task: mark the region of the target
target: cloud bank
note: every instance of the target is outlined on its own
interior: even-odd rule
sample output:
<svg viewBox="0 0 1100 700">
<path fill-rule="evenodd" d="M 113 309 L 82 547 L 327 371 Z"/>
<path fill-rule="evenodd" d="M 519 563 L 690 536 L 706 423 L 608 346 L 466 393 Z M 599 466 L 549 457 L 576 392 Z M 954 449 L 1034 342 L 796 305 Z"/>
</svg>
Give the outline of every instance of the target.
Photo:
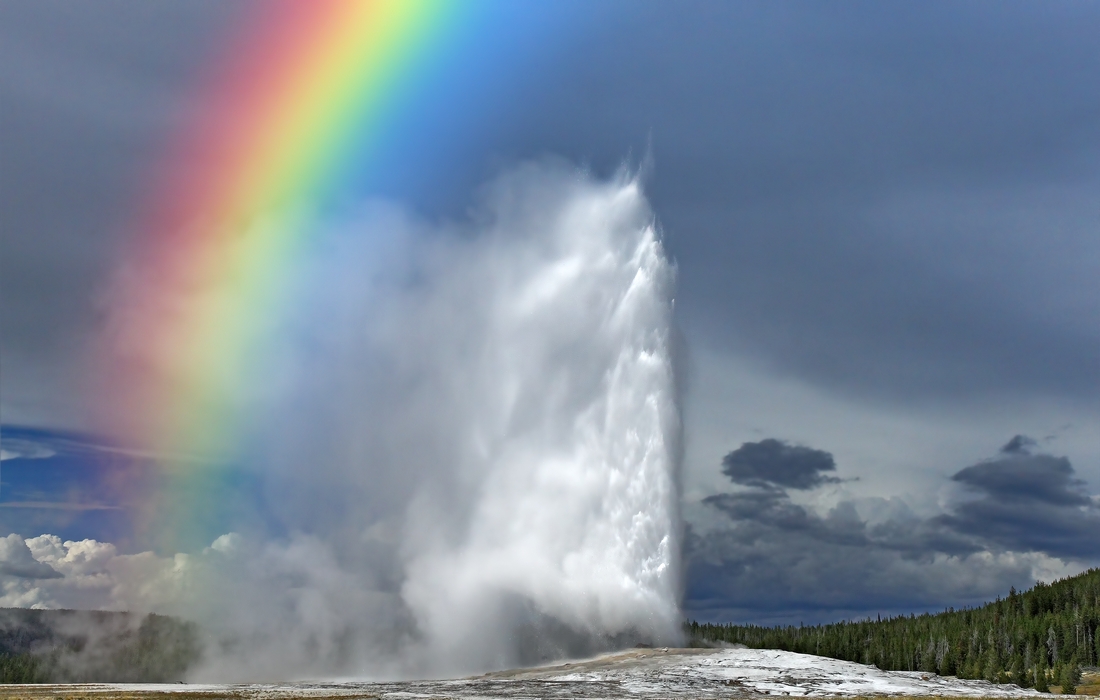
<svg viewBox="0 0 1100 700">
<path fill-rule="evenodd" d="M 994 457 L 961 469 L 950 478 L 957 486 L 939 514 L 921 517 L 898 498 L 833 499 L 833 505 L 823 508 L 797 501 L 788 490 L 809 491 L 840 481 L 822 474 L 836 470 L 831 453 L 772 439 L 746 443 L 723 459 L 723 472 L 744 490 L 707 496 L 702 503 L 720 518 L 690 532 L 685 543 L 689 582 L 686 605 L 688 614 L 703 619 L 791 623 L 827 621 L 878 612 L 893 613 L 932 608 L 950 600 L 956 604 L 983 602 L 1005 593 L 1009 586 L 1028 587 L 1036 580 L 1075 573 L 1100 559 L 1100 503 L 1085 491 L 1068 459 L 1035 452 L 1036 442 L 1017 435 Z"/>
</svg>

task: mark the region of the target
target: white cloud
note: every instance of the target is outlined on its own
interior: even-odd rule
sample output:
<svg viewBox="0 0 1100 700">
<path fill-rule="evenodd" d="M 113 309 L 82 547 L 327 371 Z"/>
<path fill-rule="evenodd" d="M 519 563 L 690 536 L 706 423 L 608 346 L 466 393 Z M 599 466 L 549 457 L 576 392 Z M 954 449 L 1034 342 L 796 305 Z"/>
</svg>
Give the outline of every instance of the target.
<svg viewBox="0 0 1100 700">
<path fill-rule="evenodd" d="M 26 459 L 44 459 L 56 455 L 55 451 L 47 445 L 28 440 L 15 438 L 8 438 L 3 440 L 3 444 L 0 448 L 0 461 L 19 458 Z"/>
<path fill-rule="evenodd" d="M 11 534 L 0 539 L 0 575 L 14 577 L 20 579 L 36 579 L 55 578 L 61 575 L 46 563 L 37 560 L 23 538 L 16 534 Z"/>
</svg>

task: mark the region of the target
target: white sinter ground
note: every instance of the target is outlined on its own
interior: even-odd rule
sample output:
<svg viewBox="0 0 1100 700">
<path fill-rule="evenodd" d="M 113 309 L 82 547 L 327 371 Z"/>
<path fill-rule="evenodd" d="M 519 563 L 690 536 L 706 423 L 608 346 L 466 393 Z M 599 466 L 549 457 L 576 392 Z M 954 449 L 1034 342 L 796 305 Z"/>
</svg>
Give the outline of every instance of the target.
<svg viewBox="0 0 1100 700">
<path fill-rule="evenodd" d="M 547 667 L 492 673 L 477 677 L 454 680 L 371 683 L 358 682 L 233 685 L 65 686 L 68 693 L 78 690 L 91 697 L 130 697 L 204 691 L 220 698 L 365 697 L 380 698 L 584 698 L 588 699 L 657 698 L 701 699 L 770 696 L 830 697 L 881 696 L 1009 697 L 1042 696 L 1033 690 L 916 672 L 883 671 L 871 666 L 784 651 L 733 649 L 638 649 Z"/>
<path fill-rule="evenodd" d="M 725 696 L 721 690 L 735 688 L 758 694 L 800 696 L 931 695 L 941 696 L 1008 697 L 1039 694 L 1013 685 L 1000 685 L 918 672 L 884 671 L 872 666 L 810 655 L 774 650 L 722 649 L 718 650 L 654 650 L 637 659 L 638 654 L 622 654 L 606 659 L 620 662 L 589 670 L 583 662 L 578 669 L 561 668 L 552 678 L 559 680 L 613 681 L 619 683 L 630 695 L 647 696 L 666 693 L 697 697 Z"/>
</svg>

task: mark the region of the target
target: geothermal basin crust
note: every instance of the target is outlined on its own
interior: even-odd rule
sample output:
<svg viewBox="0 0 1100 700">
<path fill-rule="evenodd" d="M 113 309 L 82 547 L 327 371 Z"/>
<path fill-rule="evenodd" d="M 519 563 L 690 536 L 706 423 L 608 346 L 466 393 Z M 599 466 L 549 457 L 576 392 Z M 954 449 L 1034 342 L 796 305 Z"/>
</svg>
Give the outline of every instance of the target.
<svg viewBox="0 0 1100 700">
<path fill-rule="evenodd" d="M 588 699 L 743 698 L 767 696 L 806 697 L 871 697 L 894 696 L 950 698 L 1002 698 L 1044 695 L 1032 690 L 918 672 L 883 671 L 871 666 L 785 651 L 728 648 L 720 649 L 635 649 L 551 666 L 503 671 L 464 679 L 390 682 L 309 682 L 238 684 L 120 684 L 0 685 L 0 698 L 86 698 L 90 700 L 135 700 L 144 698 L 254 700 L 349 698 L 405 699 L 424 698 L 583 698 Z"/>
</svg>

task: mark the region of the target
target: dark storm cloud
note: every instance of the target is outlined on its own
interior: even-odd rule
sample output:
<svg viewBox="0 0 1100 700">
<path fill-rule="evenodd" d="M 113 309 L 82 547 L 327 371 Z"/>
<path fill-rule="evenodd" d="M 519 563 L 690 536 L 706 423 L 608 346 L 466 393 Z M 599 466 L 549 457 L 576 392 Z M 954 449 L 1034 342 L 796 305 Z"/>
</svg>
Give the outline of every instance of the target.
<svg viewBox="0 0 1100 700">
<path fill-rule="evenodd" d="M 729 527 L 699 534 L 689 529 L 684 543 L 687 580 L 684 607 L 689 618 L 767 623 L 829 622 L 851 617 L 925 610 L 946 604 L 958 605 L 981 602 L 1003 593 L 1012 585 L 1022 588 L 1031 583 L 1031 564 L 1022 560 L 999 561 L 967 555 L 978 551 L 974 545 L 962 541 L 954 542 L 955 556 L 937 556 L 914 532 L 923 528 L 918 518 L 894 523 L 888 532 L 861 519 L 852 503 L 842 503 L 821 517 L 793 503 L 776 503 L 749 518 L 731 521 Z M 711 502 L 720 508 L 731 504 L 724 499 Z"/>
<path fill-rule="evenodd" d="M 1077 506 L 1090 504 L 1091 500 L 1082 490 L 1084 483 L 1073 478 L 1074 471 L 1067 458 L 1041 455 L 1014 455 L 977 464 L 965 468 L 954 475 L 952 479 L 983 493 L 989 498 L 1011 505 L 1039 502 L 1060 506 Z"/>
<path fill-rule="evenodd" d="M 749 527 L 740 533 L 744 541 L 753 541 L 763 536 L 766 530 L 803 534 L 809 539 L 832 544 L 862 546 L 869 544 L 866 525 L 858 516 L 851 504 L 841 503 L 824 517 L 818 516 L 802 506 L 792 503 L 784 492 L 776 489 L 733 494 L 721 494 L 706 498 L 704 502 L 726 513 L 732 520 L 744 523 L 753 523 L 758 527 Z"/>
<path fill-rule="evenodd" d="M 1100 333 L 1091 321 L 1100 311 L 1094 290 L 1093 193 L 1100 184 L 1100 87 L 1090 77 L 1100 70 L 1100 10 L 1094 6 L 1003 3 L 994 17 L 980 7 L 936 2 L 916 6 L 875 4 L 799 5 L 783 3 L 637 4 L 572 47 L 566 82 L 542 81 L 528 98 L 538 114 L 503 131 L 509 153 L 544 148 L 612 168 L 626 148 L 643 146 L 651 135 L 657 167 L 651 192 L 682 271 L 678 310 L 692 338 L 753 355 L 774 368 L 846 391 L 884 395 L 906 401 L 931 395 L 1050 394 L 1096 401 L 1089 388 L 1100 382 Z"/>
<path fill-rule="evenodd" d="M 740 448 L 727 454 L 722 461 L 722 472 L 735 483 L 750 486 L 761 486 L 770 485 L 805 490 L 829 483 L 840 482 L 837 478 L 822 473 L 835 471 L 835 461 L 829 452 L 800 446 L 769 438 L 755 443 L 749 442 L 743 443 Z"/>
<path fill-rule="evenodd" d="M 729 517 L 728 525 L 701 535 L 690 531 L 685 544 L 689 584 L 685 604 L 690 613 L 702 617 L 768 621 L 825 620 L 880 611 L 902 612 L 945 603 L 960 605 L 1001 594 L 1010 586 L 1026 587 L 1032 583 L 1028 556 L 1045 555 L 1087 562 L 1100 561 L 1100 510 L 1065 458 L 1028 452 L 1037 443 L 1020 435 L 1003 448 L 998 457 L 961 469 L 952 479 L 979 498 L 962 501 L 941 515 L 922 519 L 896 501 L 891 515 L 872 523 L 859 515 L 856 503 L 842 501 L 823 515 L 791 500 L 787 490 L 774 484 L 753 484 L 751 490 L 710 496 L 702 502 Z"/>
<path fill-rule="evenodd" d="M 1080 509 L 1056 506 L 1038 501 L 1028 505 L 1001 503 L 992 498 L 986 498 L 958 508 L 955 513 L 939 517 L 937 522 L 957 533 L 971 537 L 992 549 L 1027 552 L 1031 551 L 1042 552 L 1056 557 L 1095 562 L 1100 556 L 1100 511 L 1094 506 Z"/>
<path fill-rule="evenodd" d="M 990 546 L 1016 551 L 1040 551 L 1055 556 L 1089 560 L 1100 557 L 1100 504 L 1085 491 L 1086 483 L 1073 477 L 1075 472 L 1068 459 L 1044 454 L 1031 454 L 1024 450 L 1035 442 L 1019 436 L 1002 449 L 1002 456 L 961 469 L 952 478 L 980 496 L 956 507 L 954 512 L 936 518 L 935 522 L 958 533 L 979 539 Z"/>
<path fill-rule="evenodd" d="M 1007 443 L 1001 448 L 1001 452 L 1005 454 L 1030 454 L 1031 451 L 1037 444 L 1035 440 L 1023 435 L 1016 435 Z"/>
<path fill-rule="evenodd" d="M 876 394 L 904 402 L 927 396 L 1048 395 L 1094 402 L 1100 373 L 1095 276 L 1094 193 L 1100 185 L 1100 74 L 1100 6 L 1003 2 L 992 15 L 984 5 L 849 3 L 845 4 L 577 2 L 577 23 L 548 47 L 545 61 L 500 102 L 502 117 L 464 126 L 455 133 L 467 146 L 429 190 L 393 194 L 434 215 L 462 214 L 475 188 L 498 167 L 549 152 L 607 172 L 651 141 L 657 169 L 649 189 L 681 271 L 677 310 L 691 341 L 749 355 L 782 371 L 840 391 Z M 0 85 L 4 99 L 5 166 L 0 173 L 0 274 L 6 409 L 49 420 L 51 405 L 70 397 L 84 339 L 96 323 L 92 299 L 111 258 L 112 233 L 167 133 L 194 116 L 186 99 L 197 70 L 208 64 L 248 3 L 10 3 L 0 6 Z"/>
<path fill-rule="evenodd" d="M 957 532 L 938 519 L 920 520 L 908 512 L 894 519 L 872 524 L 860 517 L 853 503 L 842 500 L 823 517 L 805 506 L 791 502 L 788 492 L 781 488 L 767 487 L 736 493 L 717 494 L 704 499 L 703 503 L 725 513 L 736 525 L 736 539 L 744 543 L 755 542 L 777 533 L 797 534 L 807 541 L 849 547 L 871 547 L 891 551 L 908 560 L 929 561 L 937 552 L 959 557 L 982 551 L 983 545 L 967 534 Z"/>
</svg>

